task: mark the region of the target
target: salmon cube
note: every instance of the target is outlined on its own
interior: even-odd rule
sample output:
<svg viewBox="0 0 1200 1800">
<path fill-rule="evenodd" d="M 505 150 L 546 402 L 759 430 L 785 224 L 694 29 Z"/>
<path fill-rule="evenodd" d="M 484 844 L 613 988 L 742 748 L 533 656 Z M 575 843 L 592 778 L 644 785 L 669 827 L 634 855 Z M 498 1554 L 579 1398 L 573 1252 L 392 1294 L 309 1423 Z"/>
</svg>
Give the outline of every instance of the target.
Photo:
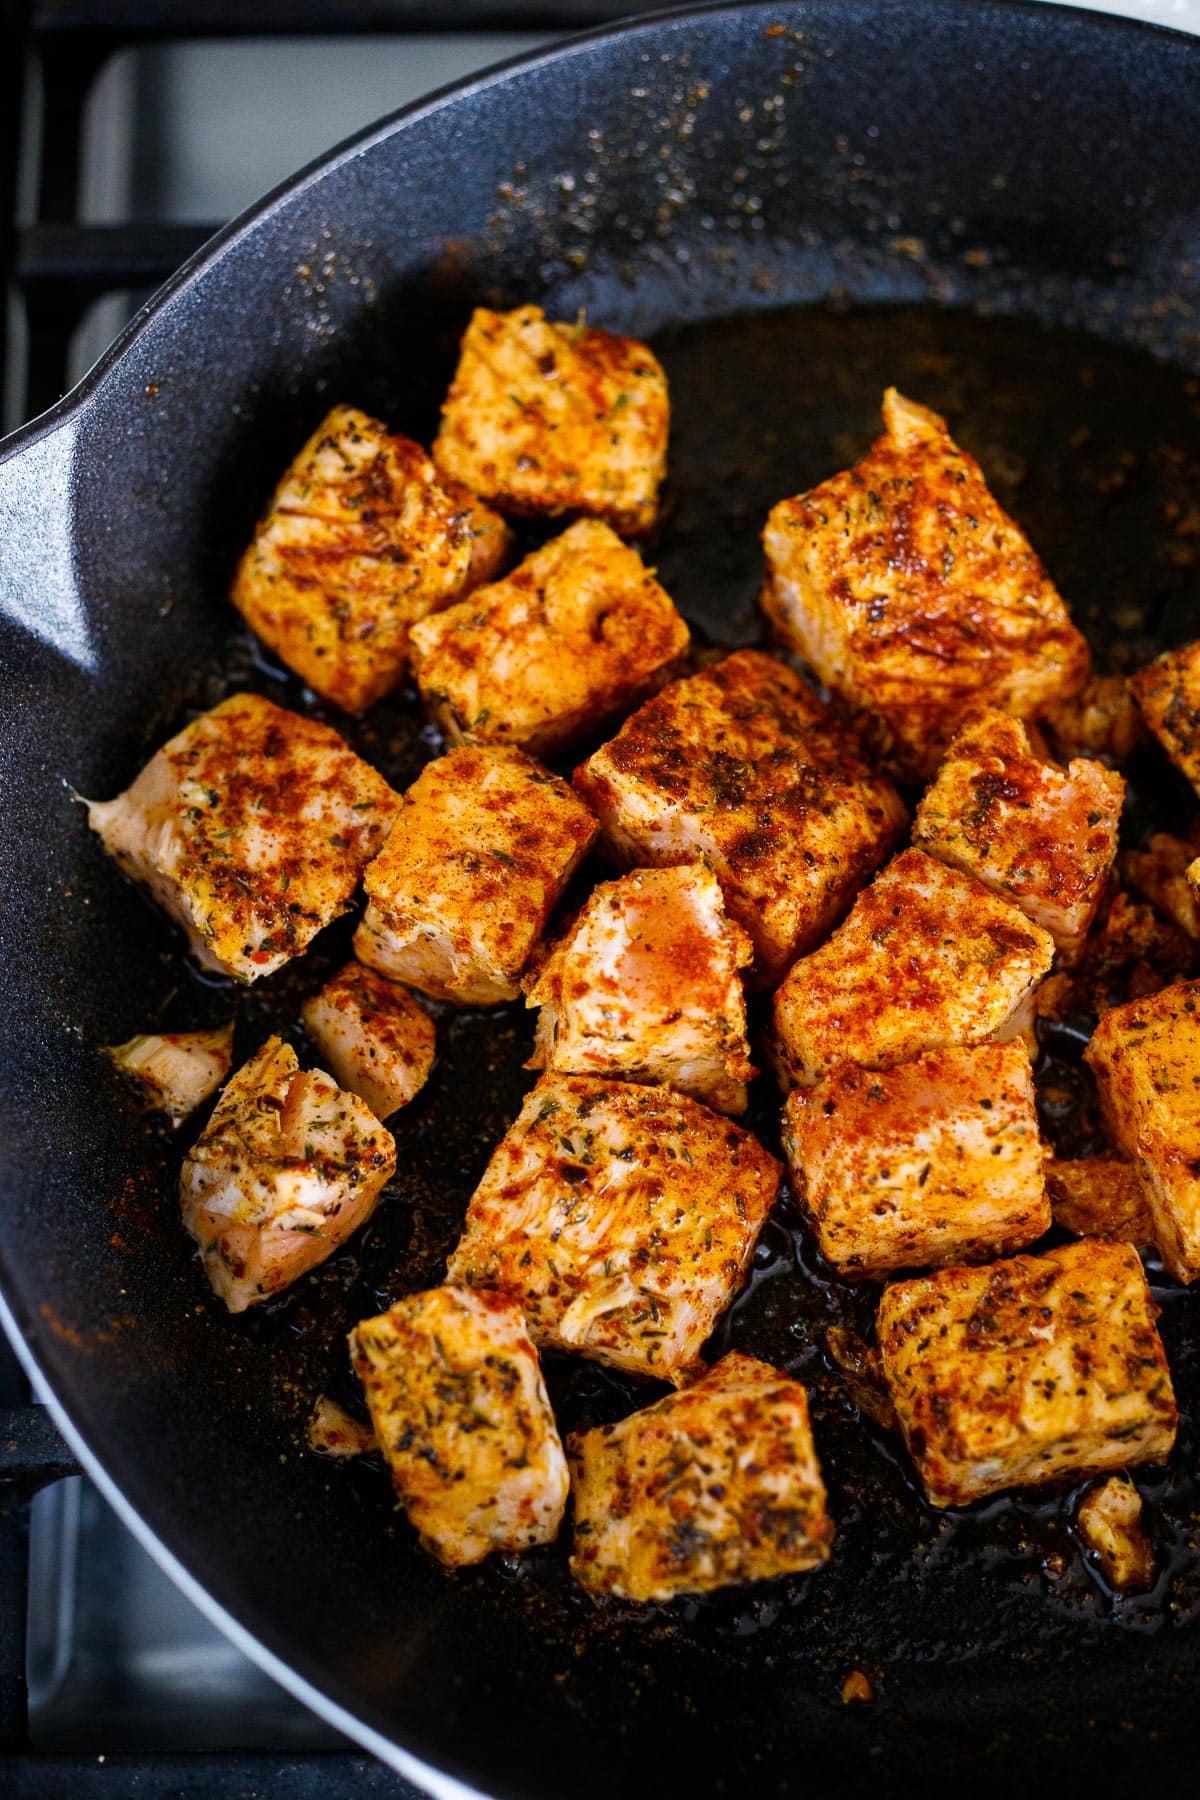
<svg viewBox="0 0 1200 1800">
<path fill-rule="evenodd" d="M 509 576 L 414 627 L 412 638 L 415 677 L 430 714 L 453 742 L 506 742 L 542 756 L 561 751 L 638 703 L 677 670 L 689 644 L 688 629 L 670 599 L 637 554 L 601 521 L 581 520 L 527 557 Z"/>
<path fill-rule="evenodd" d="M 1110 1141 L 1121 1156 L 1136 1166 L 1153 1223 L 1154 1235 L 1168 1270 L 1186 1284 L 1200 1278 L 1200 982 L 1187 980 L 1109 1010 L 1099 1022 L 1084 1056 L 1096 1079 Z"/>
<path fill-rule="evenodd" d="M 1149 740 L 1149 734 L 1134 697 L 1127 675 L 1093 673 L 1076 693 L 1039 711 L 1037 723 L 1060 762 L 1080 756 L 1123 762 Z"/>
<path fill-rule="evenodd" d="M 982 1267 L 954 1267 L 886 1287 L 878 1311 L 877 1334 L 885 1376 L 899 1425 L 929 1499 L 936 1506 L 962 1505 L 1007 1488 L 1097 1474 L 1167 1457 L 1175 1441 L 1177 1414 L 1166 1357 L 1155 1325 L 1156 1311 L 1139 1257 L 1132 1246 L 1089 1238 L 1036 1256 L 1021 1256 Z"/>
<path fill-rule="evenodd" d="M 492 1157 L 469 1204 L 463 1236 L 450 1259 L 448 1279 L 460 1285 L 505 1291 L 522 1303 L 534 1342 L 576 1352 L 602 1363 L 678 1384 L 686 1381 L 702 1346 L 743 1281 L 758 1235 L 776 1196 L 781 1168 L 754 1138 L 729 1121 L 670 1090 L 575 1076 L 544 1075 Z"/>
<path fill-rule="evenodd" d="M 435 1023 L 404 988 L 353 960 L 330 979 L 302 1008 L 303 1023 L 319 1054 L 343 1088 L 361 1097 L 380 1120 L 411 1101 L 427 1081 L 435 1055 Z"/>
<path fill-rule="evenodd" d="M 741 1113 L 747 1105 L 747 1083 L 754 1072 L 748 1053 L 745 998 L 738 972 L 753 956 L 748 936 L 726 916 L 719 883 L 703 863 L 658 870 L 640 870 L 596 888 L 573 924 L 526 986 L 527 1006 L 540 1007 L 535 1053 L 528 1067 L 665 1084 L 723 1113 Z"/>
<path fill-rule="evenodd" d="M 596 836 L 596 822 L 570 787 L 519 751 L 497 747 L 462 747 L 429 764 L 405 794 L 394 829 L 364 877 L 369 906 L 353 940 L 357 959 L 384 976 L 459 1004 L 490 1004 L 518 998 L 522 977 L 553 909 Z"/>
<path fill-rule="evenodd" d="M 1165 833 L 1151 834 L 1143 849 L 1126 852 L 1121 859 L 1121 870 L 1130 885 L 1193 940 L 1200 940 L 1200 908 L 1197 891 L 1200 887 L 1200 862 L 1196 857 L 1197 843 Z"/>
<path fill-rule="evenodd" d="M 839 1063 L 852 1062 L 871 1069 L 886 1069 L 935 1048 L 1005 1040 L 1032 1029 L 1034 991 L 1054 959 L 1054 941 L 1048 933 L 976 880 L 912 848 L 897 856 L 860 896 L 849 915 L 824 946 L 795 965 L 775 997 L 773 1056 L 784 1087 L 811 1086 Z"/>
<path fill-rule="evenodd" d="M 1023 1043 L 939 1049 L 887 1071 L 870 1071 L 844 1064 L 811 1089 L 792 1092 L 784 1114 L 784 1147 L 823 1255 L 841 1274 L 868 1275 L 1007 1255 L 1041 1237 L 1051 1227 L 1031 1068 Z"/>
<path fill-rule="evenodd" d="M 908 819 L 892 784 L 871 771 L 856 744 L 804 681 L 772 657 L 746 649 L 666 688 L 642 707 L 575 775 L 576 786 L 599 816 L 609 850 L 625 865 L 667 866 L 707 859 L 724 892 L 727 909 L 754 941 L 758 976 L 776 981 L 793 958 L 824 937 L 870 874 L 885 860 Z"/>
<path fill-rule="evenodd" d="M 1078 759 L 1064 772 L 1033 754 L 1023 722 L 993 709 L 973 714 L 954 737 L 935 780 L 921 800 L 914 823 L 913 844 L 951 866 L 975 876 L 995 892 L 1015 902 L 1027 916 L 1050 932 L 1061 950 L 1078 950 L 1098 910 L 1115 855 L 1124 791 L 1123 779 L 1094 760 Z"/>
<path fill-rule="evenodd" d="M 1130 686 L 1150 730 L 1195 789 L 1200 794 L 1200 644 L 1199 640 L 1167 652 L 1130 678 Z"/>
<path fill-rule="evenodd" d="M 344 1091 L 323 1071 L 300 1072 L 295 1052 L 275 1036 L 227 1083 L 211 1119 L 184 1162 L 179 1186 L 184 1224 L 200 1249 L 202 1264 L 214 1291 L 234 1314 L 273 1296 L 332 1254 L 373 1213 L 381 1191 L 395 1170 L 395 1141 L 358 1097 Z"/>
<path fill-rule="evenodd" d="M 730 1352 L 692 1385 L 617 1423 L 574 1436 L 568 1442 L 574 1497 L 573 1574 L 589 1592 L 634 1601 L 658 1601 L 815 1568 L 829 1559 L 833 1536 L 803 1385 L 771 1366 L 739 1352 Z"/>
<path fill-rule="evenodd" d="M 259 637 L 319 695 L 349 712 L 362 712 L 398 684 L 408 668 L 410 628 L 427 614 L 460 599 L 499 572 L 512 538 L 504 521 L 455 480 L 439 473 L 423 448 L 351 406 L 334 407 L 285 473 L 236 572 L 230 598 Z"/>
<path fill-rule="evenodd" d="M 1141 1247 L 1155 1245 L 1154 1225 L 1136 1168 L 1132 1164 L 1098 1156 L 1078 1160 L 1049 1160 L 1046 1166 L 1046 1182 L 1055 1224 L 1077 1236 L 1104 1238 L 1128 1242 Z"/>
<path fill-rule="evenodd" d="M 1109 1587 L 1121 1592 L 1149 1589 L 1154 1583 L 1157 1572 L 1154 1551 L 1145 1527 L 1142 1497 L 1128 1475 L 1112 1475 L 1088 1493 L 1080 1505 L 1077 1518 L 1079 1536 L 1095 1561 Z"/>
<path fill-rule="evenodd" d="M 361 1422 L 328 1395 L 320 1395 L 314 1405 L 305 1426 L 305 1444 L 311 1452 L 337 1460 L 346 1460 L 373 1453 L 378 1447 L 372 1427 Z"/>
<path fill-rule="evenodd" d="M 133 1082 L 147 1104 L 166 1114 L 173 1127 L 180 1124 L 212 1095 L 228 1076 L 232 1063 L 233 1022 L 214 1030 L 137 1035 L 120 1045 L 103 1047 L 103 1053 Z"/>
<path fill-rule="evenodd" d="M 194 721 L 156 753 L 129 789 L 112 802 L 89 804 L 89 824 L 122 869 L 142 884 L 186 933 L 201 966 L 248 984 L 271 973 L 306 948 L 317 932 L 347 910 L 366 866 L 381 848 L 401 803 L 398 795 L 329 728 L 250 693 L 234 695 Z"/>
<path fill-rule="evenodd" d="M 439 468 L 506 513 L 524 515 L 578 513 L 601 518 L 626 535 L 646 532 L 657 519 L 659 489 L 665 474 L 669 423 L 668 381 L 660 364 L 643 343 L 593 328 L 549 321 L 539 306 L 525 305 L 505 314 L 476 308 L 461 344 L 459 363 L 443 408 L 440 430 L 431 452 Z"/>
<path fill-rule="evenodd" d="M 882 405 L 886 430 L 861 463 L 771 510 L 764 534 L 768 575 L 762 603 L 781 639 L 806 657 L 822 681 L 876 721 L 881 740 L 907 772 L 929 778 L 965 712 L 983 703 L 1028 718 L 1081 688 L 1089 671 L 1088 648 L 1022 531 L 997 505 L 976 462 L 953 442 L 944 419 L 888 388 Z"/>
<path fill-rule="evenodd" d="M 514 1552 L 553 1541 L 561 1524 L 569 1487 L 567 1465 L 536 1354 L 519 1307 L 502 1296 L 445 1286 L 403 1298 L 377 1317 L 361 1321 L 350 1335 L 352 1361 L 365 1390 L 376 1438 L 389 1465 L 397 1495 L 424 1548 L 449 1567 L 475 1564 L 494 1552 Z"/>
</svg>

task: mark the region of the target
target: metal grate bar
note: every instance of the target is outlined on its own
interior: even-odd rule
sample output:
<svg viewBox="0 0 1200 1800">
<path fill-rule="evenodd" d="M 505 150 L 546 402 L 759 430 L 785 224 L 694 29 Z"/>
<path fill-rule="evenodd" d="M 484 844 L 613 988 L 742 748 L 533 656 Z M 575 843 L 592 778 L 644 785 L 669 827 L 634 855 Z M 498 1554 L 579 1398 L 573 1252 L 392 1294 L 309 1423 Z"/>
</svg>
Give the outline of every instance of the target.
<svg viewBox="0 0 1200 1800">
<path fill-rule="evenodd" d="M 654 0 L 473 0 L 455 0 L 440 5 L 424 0 L 261 0 L 250 8 L 236 0 L 184 0 L 178 7 L 158 0 L 38 0 L 31 6 L 31 29 L 35 39 L 85 35 L 110 40 L 329 33 L 344 35 L 393 31 L 558 29 L 572 30 L 660 9 Z"/>
<path fill-rule="evenodd" d="M 18 231 L 13 276 L 18 285 L 27 292 L 46 286 L 69 290 L 81 304 L 112 290 L 156 286 L 168 278 L 218 227 L 214 225 L 68 225 L 59 223 L 32 225 Z"/>
</svg>

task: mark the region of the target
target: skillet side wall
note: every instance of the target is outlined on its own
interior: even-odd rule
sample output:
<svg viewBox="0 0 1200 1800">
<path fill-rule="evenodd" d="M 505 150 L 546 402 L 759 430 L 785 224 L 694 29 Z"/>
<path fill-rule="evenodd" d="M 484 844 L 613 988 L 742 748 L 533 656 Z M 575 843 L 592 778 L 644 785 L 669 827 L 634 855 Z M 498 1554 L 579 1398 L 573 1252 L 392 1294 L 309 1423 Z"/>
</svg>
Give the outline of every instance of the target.
<svg viewBox="0 0 1200 1800">
<path fill-rule="evenodd" d="M 798 1770 L 848 1792 L 869 1768 L 876 1792 L 903 1792 L 1003 1745 L 1009 1783 L 1022 1768 L 1079 1772 L 1080 1688 L 1088 1686 L 1089 1757 L 1120 1773 L 1123 1718 L 1172 1740 L 1184 1728 L 1169 1683 L 1196 1670 L 1190 1637 L 1081 1634 L 1053 1678 L 1012 1643 L 971 1650 L 947 1609 L 945 1667 L 913 1668 L 874 1713 L 834 1708 L 826 1671 L 776 1651 L 771 1632 L 706 1634 L 680 1615 L 602 1629 L 584 1601 L 494 1604 L 471 1577 L 451 1579 L 413 1549 L 404 1529 L 365 1531 L 353 1481 L 300 1452 L 297 1422 L 308 1395 L 287 1390 L 270 1332 L 217 1315 L 180 1238 L 165 1141 L 137 1136 L 93 1050 L 156 1018 L 173 983 L 171 942 L 106 865 L 68 791 L 113 794 L 191 706 L 206 704 L 231 624 L 222 599 L 231 564 L 284 461 L 330 403 L 344 396 L 427 439 L 470 305 L 530 299 L 632 330 L 812 299 L 966 305 L 1086 331 L 1196 369 L 1200 250 L 1200 44 L 1054 9 L 856 1 L 694 15 L 584 42 L 387 128 L 277 200 L 178 289 L 95 385 L 77 417 L 68 481 L 74 578 L 97 663 L 94 674 L 0 619 L 3 969 L 0 1269 L 5 1294 L 56 1395 L 148 1526 L 245 1626 L 318 1688 L 415 1753 L 499 1795 L 646 1793 L 665 1779 L 707 1794 L 755 1769 L 755 1793 L 789 1792 Z M 388 1206 L 462 1205 L 482 1162 L 468 1129 L 433 1116 Z M 0 497 L 18 494 L 36 556 L 44 445 L 0 470 Z M 399 731 L 378 756 L 397 781 L 414 772 L 421 746 Z M 479 1080 L 487 1105 L 512 1114 L 521 1089 L 506 1067 Z M 228 998 L 217 989 L 188 1000 L 213 1020 L 228 1016 Z M 902 1592 L 886 1630 L 907 1630 Z"/>
</svg>

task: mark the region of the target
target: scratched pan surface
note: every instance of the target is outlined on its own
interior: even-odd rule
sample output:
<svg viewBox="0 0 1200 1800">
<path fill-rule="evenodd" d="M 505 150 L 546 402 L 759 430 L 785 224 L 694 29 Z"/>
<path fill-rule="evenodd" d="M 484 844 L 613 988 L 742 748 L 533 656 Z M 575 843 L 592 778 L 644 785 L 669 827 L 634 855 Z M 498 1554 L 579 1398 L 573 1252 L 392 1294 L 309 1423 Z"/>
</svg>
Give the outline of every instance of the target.
<svg viewBox="0 0 1200 1800">
<path fill-rule="evenodd" d="M 1150 1595 L 1117 1602 L 1085 1568 L 1062 1496 L 1018 1497 L 943 1515 L 923 1505 L 898 1450 L 858 1414 L 822 1347 L 829 1322 L 866 1323 L 872 1296 L 827 1279 L 786 1196 L 764 1234 L 752 1282 L 718 1335 L 796 1372 L 809 1384 L 839 1538 L 833 1564 L 816 1576 L 657 1609 L 596 1608 L 570 1585 L 563 1547 L 450 1577 L 417 1551 L 376 1467 L 337 1468 L 304 1454 L 300 1424 L 318 1391 L 349 1395 L 342 1335 L 360 1314 L 439 1278 L 473 1184 L 524 1093 L 531 1024 L 518 1010 L 440 1014 L 438 1064 L 425 1093 L 395 1121 L 400 1170 L 367 1234 L 274 1307 L 232 1321 L 210 1301 L 177 1224 L 174 1187 L 182 1144 L 140 1121 L 93 1047 L 140 1029 L 239 1019 L 238 1052 L 294 1024 L 297 1002 L 346 949 L 346 929 L 330 931 L 302 966 L 243 996 L 195 977 L 169 927 L 115 873 L 86 832 L 69 790 L 113 794 L 168 732 L 237 684 L 319 711 L 239 633 L 222 597 L 232 561 L 284 460 L 333 399 L 348 399 L 426 437 L 471 303 L 528 300 L 654 336 L 675 395 L 670 508 L 653 551 L 665 583 L 708 644 L 756 642 L 757 531 L 770 503 L 842 466 L 869 442 L 888 380 L 945 411 L 1042 552 L 1101 656 L 1123 667 L 1200 624 L 1200 178 L 1200 44 L 1054 8 L 852 0 L 673 17 L 589 39 L 400 118 L 283 191 L 170 288 L 95 380 L 0 460 L 4 754 L 0 812 L 3 953 L 0 1279 L 8 1308 L 79 1442 L 147 1534 L 339 1724 L 499 1795 L 836 1791 L 1101 1783 L 1109 1793 L 1189 1768 L 1200 1642 L 1196 1465 L 1200 1327 L 1195 1298 L 1157 1282 L 1185 1420 L 1170 1468 L 1142 1473 L 1162 1575 Z M 433 745 L 403 693 L 346 733 L 397 785 L 409 781 Z M 621 1416 L 645 1395 L 599 1370 L 551 1358 L 549 1381 L 566 1425 Z M 1047 1125 L 1077 1146 L 1090 1131 L 1086 1094 L 1069 1059 L 1049 1064 Z M 1178 784 L 1151 757 L 1140 769 L 1137 828 L 1188 813 Z M 874 1706 L 841 1707 L 839 1681 L 853 1667 L 872 1677 Z M 752 1120 L 771 1142 L 776 1101 L 761 1083 Z"/>
</svg>

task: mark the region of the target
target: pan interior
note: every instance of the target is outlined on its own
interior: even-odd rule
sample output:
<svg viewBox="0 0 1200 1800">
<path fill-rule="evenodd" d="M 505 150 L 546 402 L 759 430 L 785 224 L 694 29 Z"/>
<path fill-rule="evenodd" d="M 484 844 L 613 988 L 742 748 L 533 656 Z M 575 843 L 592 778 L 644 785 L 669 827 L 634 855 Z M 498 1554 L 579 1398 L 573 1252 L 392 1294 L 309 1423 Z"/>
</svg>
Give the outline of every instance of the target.
<svg viewBox="0 0 1200 1800">
<path fill-rule="evenodd" d="M 433 1079 L 397 1124 L 400 1171 L 368 1232 L 276 1306 L 233 1321 L 209 1298 L 178 1224 L 174 1184 L 185 1144 L 142 1122 L 94 1047 L 142 1031 L 238 1021 L 239 1058 L 274 1028 L 294 1036 L 299 1002 L 347 950 L 345 928 L 322 938 L 302 964 L 243 996 L 194 976 L 171 930 L 102 857 L 69 790 L 110 797 L 186 717 L 242 685 L 321 713 L 238 629 L 224 598 L 231 569 L 279 470 L 333 402 L 352 401 L 427 442 L 470 304 L 539 301 L 553 314 L 652 334 L 675 392 L 671 508 L 647 556 L 707 647 L 756 641 L 760 528 L 770 504 L 847 465 L 873 437 L 888 382 L 943 411 L 1038 548 L 1102 660 L 1123 668 L 1200 624 L 1195 44 L 1054 8 L 914 0 L 791 0 L 664 21 L 581 44 L 392 125 L 266 207 L 155 312 L 63 430 L 0 466 L 0 506 L 26 481 L 4 576 L 71 540 L 44 586 L 53 601 L 75 580 L 96 669 L 0 622 L 0 687 L 9 724 L 0 761 L 3 1127 L 0 1137 L 0 1270 L 7 1302 L 85 1441 L 144 1523 L 224 1610 L 314 1689 L 379 1733 L 496 1794 L 794 1793 L 805 1776 L 836 1792 L 902 1792 L 993 1764 L 1009 1783 L 1113 1779 L 1193 1755 L 1188 1708 L 1200 1591 L 1194 1484 L 1199 1341 L 1191 1298 L 1155 1278 L 1185 1422 L 1169 1471 L 1142 1471 L 1162 1576 L 1148 1597 L 1116 1601 L 1085 1570 L 1060 1496 L 1018 1496 L 939 1516 L 917 1498 L 905 1457 L 858 1414 L 823 1345 L 830 1320 L 866 1325 L 873 1295 L 829 1280 L 786 1197 L 765 1235 L 751 1284 L 718 1335 L 792 1369 L 808 1384 L 839 1537 L 834 1562 L 816 1577 L 646 1611 L 594 1606 L 568 1580 L 565 1546 L 451 1577 L 419 1552 L 375 1467 L 334 1468 L 303 1450 L 303 1417 L 319 1391 L 352 1398 L 342 1335 L 358 1316 L 440 1277 L 472 1188 L 527 1087 L 531 1014 L 443 1013 Z M 403 693 L 358 723 L 331 720 L 399 786 L 437 747 Z M 587 1364 L 557 1361 L 548 1374 L 564 1426 L 621 1415 L 644 1394 Z M 1047 1126 L 1083 1150 L 1095 1129 L 1078 1064 L 1058 1042 L 1043 1094 Z M 1139 772 L 1133 832 L 1190 819 L 1190 795 L 1153 759 Z M 852 1667 L 876 1684 L 874 1706 L 842 1707 L 839 1684 Z M 773 1143 L 778 1098 L 760 1081 L 750 1123 Z"/>
<path fill-rule="evenodd" d="M 131 1293 L 153 1296 L 154 1316 L 132 1315 L 127 1330 L 154 1338 L 171 1317 L 188 1321 L 175 1343 L 179 1383 L 223 1381 L 240 1431 L 268 1435 L 288 1470 L 274 1497 L 300 1515 L 318 1563 L 304 1610 L 319 1641 L 328 1632 L 333 1592 L 346 1583 L 364 1598 L 359 1624 L 371 1655 L 357 1676 L 381 1710 L 404 1675 L 413 1610 L 453 1615 L 466 1640 L 536 1664 L 603 1670 L 617 1688 L 685 1670 L 703 1693 L 725 1682 L 748 1700 L 755 1683 L 786 1684 L 800 1710 L 834 1701 L 847 1670 L 865 1669 L 890 1708 L 936 1710 L 970 1684 L 1068 1701 L 1074 1670 L 1117 1682 L 1154 1647 L 1173 1672 L 1191 1665 L 1191 1637 L 1179 1630 L 1200 1608 L 1194 1464 L 1200 1345 L 1188 1296 L 1162 1284 L 1163 1329 L 1185 1414 L 1170 1470 L 1141 1471 L 1162 1572 L 1151 1594 L 1120 1600 L 1098 1586 L 1070 1529 L 1070 1495 L 1037 1493 L 942 1515 L 923 1504 L 899 1447 L 861 1415 L 823 1344 L 830 1323 L 869 1332 L 877 1287 L 839 1283 L 821 1264 L 787 1192 L 762 1237 L 751 1282 L 721 1326 L 709 1354 L 737 1345 L 797 1374 L 808 1384 L 839 1537 L 832 1564 L 820 1574 L 651 1609 L 595 1607 L 571 1585 L 564 1544 L 452 1577 L 432 1567 L 394 1511 L 382 1469 L 318 1465 L 303 1452 L 303 1419 L 320 1392 L 358 1405 L 343 1342 L 354 1320 L 441 1278 L 473 1184 L 531 1082 L 532 1015 L 514 1007 L 471 1013 L 440 1007 L 438 1066 L 416 1104 L 393 1118 L 400 1169 L 367 1233 L 279 1301 L 233 1321 L 209 1298 L 178 1227 L 174 1187 L 183 1144 L 139 1123 L 127 1097 L 99 1066 L 92 1071 L 95 1100 L 128 1136 L 122 1180 L 112 1197 L 111 1228 Z M 1189 496 L 1200 491 L 1200 400 L 1195 382 L 1170 366 L 1063 331 L 922 308 L 802 308 L 737 315 L 658 334 L 673 393 L 672 471 L 667 516 L 647 556 L 707 647 L 760 643 L 758 531 L 770 505 L 854 460 L 877 432 L 880 396 L 888 381 L 947 414 L 960 441 L 979 457 L 1001 502 L 1024 523 L 1105 665 L 1133 665 L 1192 628 L 1200 553 Z M 83 842 L 76 881 L 93 914 L 109 914 L 144 972 L 141 1023 L 181 1027 L 237 1015 L 239 1056 L 278 1030 L 310 1056 L 296 1022 L 299 1002 L 348 951 L 349 926 L 331 928 L 304 961 L 244 995 L 194 973 L 171 929 Z M 399 786 L 438 747 L 408 692 L 381 703 L 363 722 L 325 713 L 229 616 L 219 652 L 191 673 L 171 726 L 238 686 L 327 717 Z M 547 1358 L 551 1394 L 564 1429 L 618 1418 L 660 1391 L 572 1358 Z M 1042 1084 L 1070 1101 L 1047 1108 L 1047 1126 L 1068 1152 L 1096 1144 L 1087 1080 L 1078 1064 L 1048 1058 Z M 1135 831 L 1188 802 L 1152 763 Z M 756 1082 L 750 1124 L 776 1149 L 778 1097 L 766 1076 Z M 381 408 L 398 428 L 421 432 L 428 424 L 383 395 Z M 162 739 L 163 719 L 127 749 L 134 765 Z"/>
</svg>

